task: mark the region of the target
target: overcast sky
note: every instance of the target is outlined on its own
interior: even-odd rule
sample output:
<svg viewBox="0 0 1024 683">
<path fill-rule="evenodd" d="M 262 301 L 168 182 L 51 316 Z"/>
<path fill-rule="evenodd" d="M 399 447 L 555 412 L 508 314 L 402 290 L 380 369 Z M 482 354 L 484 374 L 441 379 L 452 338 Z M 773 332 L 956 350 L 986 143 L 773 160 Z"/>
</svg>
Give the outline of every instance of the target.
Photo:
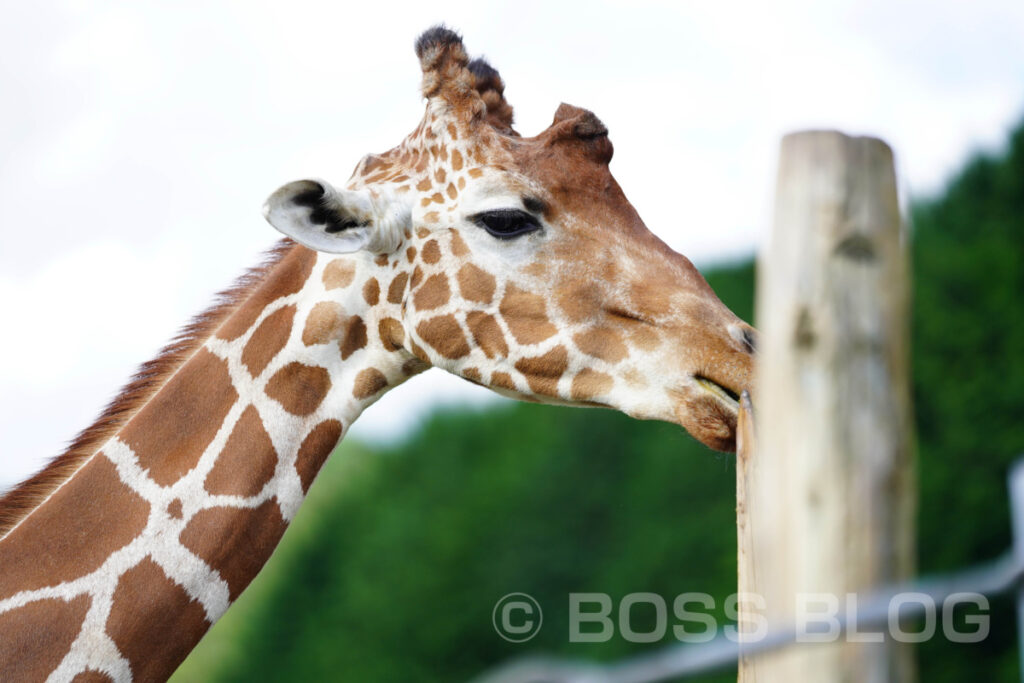
<svg viewBox="0 0 1024 683">
<path fill-rule="evenodd" d="M 913 197 L 934 192 L 972 149 L 996 149 L 1024 110 L 1024 2 L 991 0 L 780 2 L 463 2 L 160 2 L 45 1 L 5 3 L 0 35 L 0 298 L 6 307 L 0 345 L 0 488 L 28 475 L 91 421 L 135 369 L 278 237 L 258 213 L 264 197 L 282 182 L 314 175 L 343 183 L 362 154 L 388 150 L 415 126 L 423 112 L 412 42 L 421 30 L 441 20 L 463 32 L 470 53 L 486 55 L 501 72 L 524 135 L 544 129 L 561 100 L 591 109 L 607 124 L 617 151 L 611 168 L 650 228 L 701 266 L 752 254 L 767 231 L 778 138 L 795 129 L 821 126 L 881 136 L 894 146 L 904 191 Z M 372 439 L 399 433 L 439 401 L 483 401 L 485 391 L 433 370 L 383 398 L 352 431 Z"/>
</svg>

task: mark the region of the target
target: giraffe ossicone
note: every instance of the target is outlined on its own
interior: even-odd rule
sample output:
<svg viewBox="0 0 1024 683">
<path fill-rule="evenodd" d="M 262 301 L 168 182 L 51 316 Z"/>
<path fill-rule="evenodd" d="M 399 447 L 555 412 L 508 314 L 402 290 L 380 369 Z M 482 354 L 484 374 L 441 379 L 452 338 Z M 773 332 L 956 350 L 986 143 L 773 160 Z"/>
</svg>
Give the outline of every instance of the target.
<svg viewBox="0 0 1024 683">
<path fill-rule="evenodd" d="M 46 469 L 0 498 L 0 667 L 4 679 L 70 681 L 84 675 L 106 680 L 159 680 L 167 677 L 265 564 L 326 458 L 359 414 L 389 389 L 433 365 L 509 396 L 555 404 L 609 407 L 639 418 L 674 421 L 713 449 L 734 449 L 738 393 L 751 386 L 755 333 L 723 305 L 691 263 L 650 233 L 608 171 L 613 149 L 605 126 L 588 110 L 561 105 L 550 127 L 533 138 L 517 134 L 499 73 L 482 60 L 470 61 L 457 34 L 437 26 L 416 41 L 427 107 L 415 131 L 389 152 L 364 156 L 346 184 L 338 188 L 323 180 L 295 180 L 272 194 L 263 210 L 269 222 L 290 238 L 141 371 L 98 421 Z"/>
</svg>

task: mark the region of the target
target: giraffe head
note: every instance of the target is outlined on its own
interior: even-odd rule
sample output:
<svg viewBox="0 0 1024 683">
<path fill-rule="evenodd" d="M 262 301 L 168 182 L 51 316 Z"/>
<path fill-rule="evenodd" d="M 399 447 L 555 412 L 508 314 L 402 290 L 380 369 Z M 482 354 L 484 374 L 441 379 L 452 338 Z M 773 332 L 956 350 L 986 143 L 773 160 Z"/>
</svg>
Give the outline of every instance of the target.
<svg viewBox="0 0 1024 683">
<path fill-rule="evenodd" d="M 416 42 L 427 106 L 423 120 L 411 135 L 388 153 L 366 156 L 343 188 L 316 179 L 288 183 L 269 197 L 264 213 L 275 227 L 311 249 L 334 254 L 357 254 L 363 265 L 379 270 L 380 292 L 366 301 L 393 309 L 377 325 L 385 347 L 513 397 L 550 403 L 612 407 L 638 418 L 678 422 L 701 442 L 720 450 L 734 450 L 738 393 L 751 386 L 756 333 L 723 305 L 693 265 L 650 232 L 609 172 L 613 149 L 606 128 L 592 112 L 563 103 L 549 128 L 532 139 L 514 132 L 501 76 L 482 60 L 469 61 L 459 36 L 440 26 L 424 33 Z"/>
</svg>

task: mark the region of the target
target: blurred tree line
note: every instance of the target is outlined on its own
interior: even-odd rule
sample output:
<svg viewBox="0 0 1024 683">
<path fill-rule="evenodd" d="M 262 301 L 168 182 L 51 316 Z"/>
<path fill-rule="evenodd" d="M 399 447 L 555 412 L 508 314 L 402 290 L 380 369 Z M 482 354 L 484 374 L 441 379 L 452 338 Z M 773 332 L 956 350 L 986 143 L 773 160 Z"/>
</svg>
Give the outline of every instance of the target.
<svg viewBox="0 0 1024 683">
<path fill-rule="evenodd" d="M 724 626 L 723 600 L 735 590 L 734 458 L 706 450 L 673 425 L 634 421 L 613 412 L 517 404 L 484 411 L 439 412 L 396 448 L 373 448 L 346 442 L 330 459 L 272 562 L 178 672 L 176 681 L 334 680 L 373 681 L 464 681 L 517 654 L 548 653 L 605 661 L 673 643 L 671 601 L 679 593 L 701 591 L 717 597 L 711 614 Z M 1024 448 L 1024 124 L 1020 125 L 1002 154 L 975 156 L 940 196 L 912 206 L 914 283 L 913 364 L 920 479 L 919 564 L 921 573 L 953 570 L 996 557 L 1009 548 L 1011 537 L 1005 481 L 1009 464 Z M 618 635 L 602 644 L 568 642 L 568 593 L 607 592 L 616 606 L 623 595 L 640 591 L 660 594 L 670 607 L 666 639 L 651 645 L 633 645 Z M 952 644 L 940 636 L 918 647 L 921 681 L 1018 680 L 1015 618 L 1010 601 L 994 601 L 991 635 L 979 645 Z M 502 595 L 519 591 L 532 595 L 544 609 L 543 629 L 529 644 L 507 643 L 492 630 L 492 607 Z M 753 320 L 754 265 L 746 262 L 707 271 L 708 280 L 725 303 L 744 319 Z M 637 632 L 653 627 L 654 610 L 634 607 L 631 622 Z M 734 671 L 692 680 L 735 681 Z"/>
</svg>

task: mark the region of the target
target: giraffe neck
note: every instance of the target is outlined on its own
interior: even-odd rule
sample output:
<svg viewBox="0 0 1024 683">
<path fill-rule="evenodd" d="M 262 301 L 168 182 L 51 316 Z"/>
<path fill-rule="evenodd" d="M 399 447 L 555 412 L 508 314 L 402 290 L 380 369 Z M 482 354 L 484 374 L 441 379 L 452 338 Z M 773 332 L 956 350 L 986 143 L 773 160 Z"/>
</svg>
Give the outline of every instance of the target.
<svg viewBox="0 0 1024 683">
<path fill-rule="evenodd" d="M 424 366 L 392 341 L 397 305 L 382 297 L 376 275 L 385 267 L 364 257 L 328 258 L 295 246 L 121 429 L 0 541 L 0 669 L 16 680 L 71 680 L 86 670 L 105 674 L 115 680 L 165 679 L 261 569 L 294 516 L 321 465 L 362 410 L 384 392 Z"/>
</svg>

